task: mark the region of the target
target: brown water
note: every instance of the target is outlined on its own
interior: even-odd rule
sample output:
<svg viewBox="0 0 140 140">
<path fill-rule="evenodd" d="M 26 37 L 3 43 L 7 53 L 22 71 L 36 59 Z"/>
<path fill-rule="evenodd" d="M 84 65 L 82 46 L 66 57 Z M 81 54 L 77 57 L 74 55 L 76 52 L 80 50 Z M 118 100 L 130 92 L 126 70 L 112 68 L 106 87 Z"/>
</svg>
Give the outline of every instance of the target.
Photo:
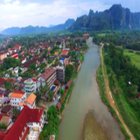
<svg viewBox="0 0 140 140">
<path fill-rule="evenodd" d="M 98 123 L 103 129 L 105 134 L 108 135 L 108 139 L 113 140 L 120 140 L 124 139 L 124 138 L 118 126 L 118 125 L 114 119 L 111 115 L 107 108 L 102 102 L 98 91 L 98 87 L 96 81 L 96 71 L 100 63 L 99 52 L 98 47 L 92 43 L 92 39 L 90 38 L 87 42 L 89 49 L 85 55 L 85 59 L 82 65 L 81 69 L 75 82 L 75 84 L 72 95 L 68 104 L 65 109 L 63 116 L 63 119 L 60 125 L 59 132 L 59 140 L 81 140 L 82 133 L 83 128 L 84 120 L 88 112 L 92 110 L 92 112 L 94 115 L 94 117 Z M 98 134 L 98 127 L 96 127 L 96 135 L 100 135 L 100 133 Z"/>
</svg>

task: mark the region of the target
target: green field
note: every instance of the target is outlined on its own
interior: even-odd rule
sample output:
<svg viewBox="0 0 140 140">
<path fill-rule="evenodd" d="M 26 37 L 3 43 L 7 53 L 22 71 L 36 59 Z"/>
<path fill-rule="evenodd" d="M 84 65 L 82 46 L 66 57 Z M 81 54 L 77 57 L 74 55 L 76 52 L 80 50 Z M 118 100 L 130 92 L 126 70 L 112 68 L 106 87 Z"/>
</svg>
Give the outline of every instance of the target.
<svg viewBox="0 0 140 140">
<path fill-rule="evenodd" d="M 106 34 L 104 33 L 100 33 L 96 35 L 98 35 L 98 37 L 105 37 Z"/>
<path fill-rule="evenodd" d="M 138 53 L 137 53 L 134 51 L 132 51 L 125 49 L 124 53 L 125 55 L 130 57 L 132 64 L 133 64 L 138 68 L 140 69 L 140 52 Z"/>
</svg>

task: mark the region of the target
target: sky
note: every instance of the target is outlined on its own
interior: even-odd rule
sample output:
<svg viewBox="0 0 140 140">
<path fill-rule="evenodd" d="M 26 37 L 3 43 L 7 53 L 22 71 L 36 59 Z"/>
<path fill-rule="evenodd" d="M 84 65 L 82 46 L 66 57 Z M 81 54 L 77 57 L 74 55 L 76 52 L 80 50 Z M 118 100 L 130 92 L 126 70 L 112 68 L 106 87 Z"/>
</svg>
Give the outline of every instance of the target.
<svg viewBox="0 0 140 140">
<path fill-rule="evenodd" d="M 136 12 L 140 11 L 140 0 L 0 0 L 0 30 L 2 30 L 9 27 L 22 27 L 30 25 L 37 26 L 47 26 L 59 24 L 65 22 L 68 18 L 72 18 L 76 19 L 77 17 L 82 15 L 84 14 L 88 14 L 89 9 L 93 9 L 93 11 L 102 11 L 109 8 L 114 4 L 122 4 L 123 7 L 126 7 L 131 9 L 131 11 Z"/>
</svg>

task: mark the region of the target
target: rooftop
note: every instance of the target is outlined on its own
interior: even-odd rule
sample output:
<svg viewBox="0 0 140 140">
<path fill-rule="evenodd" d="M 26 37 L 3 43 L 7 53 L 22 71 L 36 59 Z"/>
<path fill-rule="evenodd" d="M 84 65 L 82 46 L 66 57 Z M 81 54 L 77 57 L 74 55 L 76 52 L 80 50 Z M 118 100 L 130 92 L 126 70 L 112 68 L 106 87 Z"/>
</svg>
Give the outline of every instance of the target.
<svg viewBox="0 0 140 140">
<path fill-rule="evenodd" d="M 10 97 L 13 98 L 22 98 L 25 93 L 26 92 L 20 91 L 17 91 L 10 93 Z"/>
<path fill-rule="evenodd" d="M 52 68 L 47 68 L 43 74 L 40 76 L 46 80 L 53 75 L 56 70 Z"/>
<path fill-rule="evenodd" d="M 36 96 L 36 95 L 32 93 L 32 94 L 29 95 L 25 101 L 27 103 L 31 105 L 35 102 Z"/>
<path fill-rule="evenodd" d="M 64 56 L 68 55 L 69 51 L 70 50 L 65 49 L 63 51 L 62 49 L 61 55 Z"/>
<path fill-rule="evenodd" d="M 23 131 L 26 127 L 26 130 L 29 130 L 27 126 L 27 123 L 34 122 L 40 122 L 40 119 L 44 111 L 43 109 L 30 109 L 29 107 L 25 106 L 18 117 L 15 122 L 10 129 L 6 132 L 0 132 L 0 140 L 11 140 L 12 137 L 12 140 L 19 140 L 19 138 L 22 134 Z M 25 137 L 25 139 L 28 133 L 28 131 L 23 134 L 26 134 L 22 136 L 22 138 Z"/>
</svg>

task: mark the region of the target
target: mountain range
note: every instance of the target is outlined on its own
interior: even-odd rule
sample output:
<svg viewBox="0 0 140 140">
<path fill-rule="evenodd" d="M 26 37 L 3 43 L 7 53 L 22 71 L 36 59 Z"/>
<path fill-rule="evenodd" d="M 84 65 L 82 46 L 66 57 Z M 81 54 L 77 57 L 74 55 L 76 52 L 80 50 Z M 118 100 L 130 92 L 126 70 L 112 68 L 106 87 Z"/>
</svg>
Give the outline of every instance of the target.
<svg viewBox="0 0 140 140">
<path fill-rule="evenodd" d="M 80 17 L 77 18 L 76 21 L 73 19 L 68 19 L 65 23 L 49 27 L 30 26 L 20 28 L 18 27 L 14 27 L 8 28 L 2 31 L 1 34 L 10 35 L 16 35 L 41 33 L 56 32 L 67 30 L 72 31 L 78 31 L 76 30 L 85 31 L 92 31 L 109 30 L 113 30 L 132 29 L 140 29 L 140 12 L 132 13 L 128 8 L 124 8 L 119 4 L 115 4 L 110 8 L 104 11 L 100 12 L 95 12 L 92 10 L 90 10 L 88 15 L 84 15 Z"/>
<path fill-rule="evenodd" d="M 102 12 L 93 12 L 93 10 L 90 10 L 88 15 L 84 15 L 80 17 L 78 17 L 76 21 L 74 23 L 70 28 L 72 30 L 93 30 L 91 31 L 96 30 L 112 30 L 129 29 L 136 29 L 140 28 L 140 12 L 138 13 L 132 13 L 128 8 L 124 8 L 119 4 L 115 4 L 109 9 Z"/>
<path fill-rule="evenodd" d="M 2 31 L 1 34 L 8 35 L 17 35 L 32 34 L 37 34 L 41 33 L 56 32 L 66 30 L 70 27 L 71 27 L 71 25 L 76 21 L 73 19 L 68 19 L 65 23 L 56 25 L 49 27 L 41 26 L 43 27 L 37 26 L 32 26 L 20 27 L 22 28 L 18 27 L 14 27 L 8 28 Z"/>
</svg>

